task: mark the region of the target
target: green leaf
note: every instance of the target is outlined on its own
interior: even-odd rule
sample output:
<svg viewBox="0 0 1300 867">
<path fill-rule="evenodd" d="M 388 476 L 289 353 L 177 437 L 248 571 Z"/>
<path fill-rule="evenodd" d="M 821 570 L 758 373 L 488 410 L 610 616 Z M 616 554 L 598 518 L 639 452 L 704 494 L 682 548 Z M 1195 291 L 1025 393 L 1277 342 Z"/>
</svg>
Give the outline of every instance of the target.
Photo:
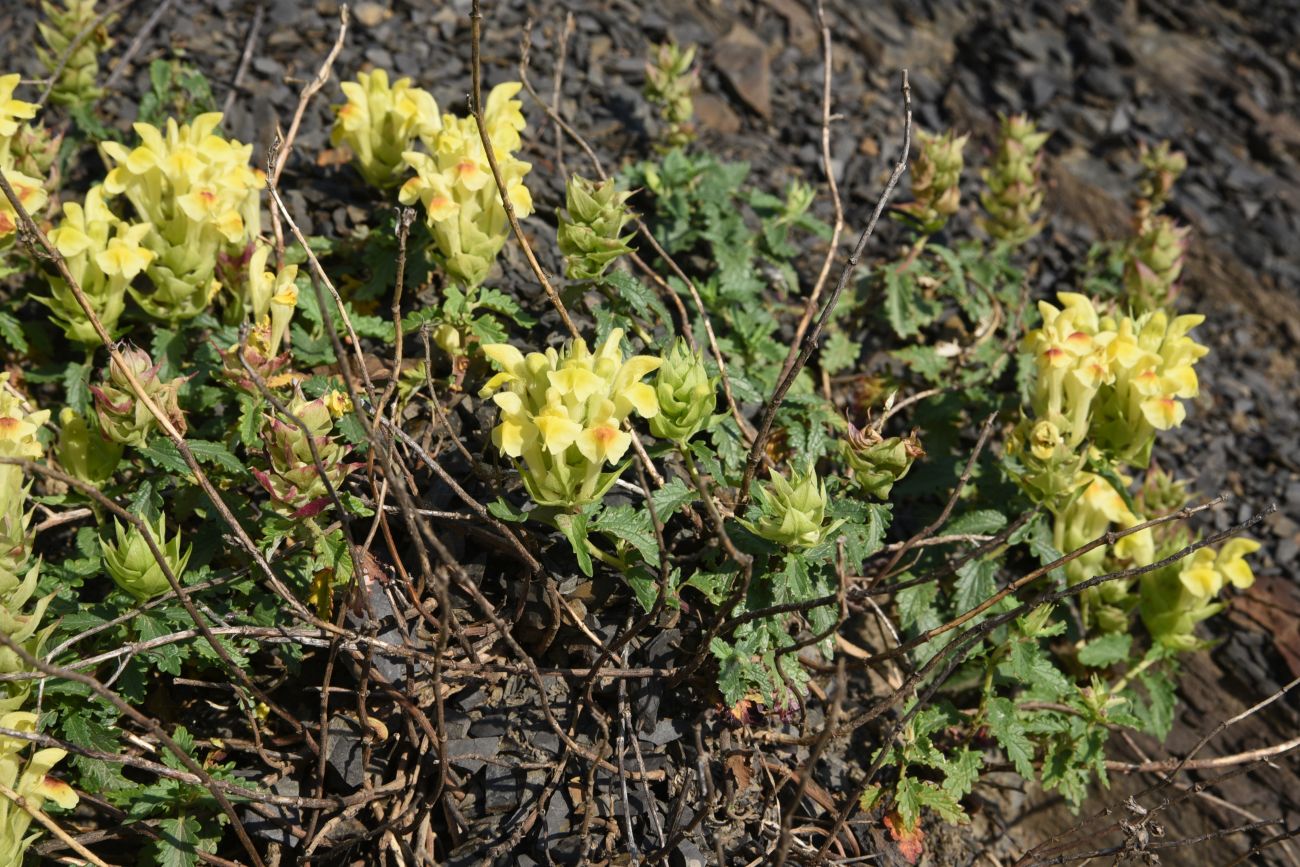
<svg viewBox="0 0 1300 867">
<path fill-rule="evenodd" d="M 1015 707 L 1009 699 L 999 697 L 989 700 L 987 717 L 989 730 L 1002 747 L 1017 770 L 1026 779 L 1033 779 L 1035 773 L 1033 764 L 1034 750 L 1032 743 L 1027 736 L 1024 724 L 1018 717 Z"/>
<path fill-rule="evenodd" d="M 69 364 L 64 373 L 63 381 L 67 404 L 79 413 L 84 414 L 89 410 L 91 395 L 89 389 L 89 383 L 91 360 L 87 361 L 81 364 Z"/>
<path fill-rule="evenodd" d="M 1012 641 L 1008 659 L 1000 668 L 1036 693 L 1048 695 L 1055 698 L 1059 698 L 1073 691 L 1073 684 L 1053 665 L 1040 648 L 1036 639 L 1021 639 Z"/>
<path fill-rule="evenodd" d="M 1137 703 L 1135 707 L 1138 716 L 1145 724 L 1147 732 L 1162 740 L 1167 736 L 1173 725 L 1176 702 L 1176 683 L 1166 672 L 1149 670 L 1139 675 L 1139 679 L 1146 690 L 1149 699 L 1145 704 Z"/>
<path fill-rule="evenodd" d="M 959 798 L 969 793 L 979 777 L 979 771 L 983 764 L 983 757 L 979 752 L 969 749 L 962 749 L 954 754 L 949 754 L 943 768 L 945 775 L 943 788 Z"/>
<path fill-rule="evenodd" d="M 831 332 L 821 350 L 820 361 L 821 368 L 827 375 L 832 376 L 854 367 L 861 351 L 861 345 L 855 342 L 842 330 L 835 328 Z"/>
<path fill-rule="evenodd" d="M 262 398 L 253 396 L 245 393 L 239 396 L 239 416 L 236 430 L 240 441 L 247 450 L 259 450 L 262 446 L 260 432 L 263 422 L 266 403 Z"/>
<path fill-rule="evenodd" d="M 12 348 L 21 353 L 27 353 L 29 346 L 19 320 L 6 310 L 0 313 L 0 337 Z"/>
<path fill-rule="evenodd" d="M 953 792 L 939 787 L 928 781 L 922 783 L 916 794 L 920 805 L 929 808 L 939 815 L 944 821 L 953 824 L 961 824 L 970 822 L 969 817 L 959 803 Z"/>
<path fill-rule="evenodd" d="M 952 359 L 942 356 L 934 347 L 928 346 L 914 345 L 893 351 L 889 354 L 905 364 L 929 382 L 938 383 L 945 378 Z"/>
<path fill-rule="evenodd" d="M 905 630 L 923 631 L 941 624 L 941 617 L 934 604 L 938 594 L 938 587 L 936 582 L 932 581 L 904 588 L 894 596 L 899 612 L 899 624 Z M 900 576 L 900 582 L 912 579 L 911 573 L 904 573 Z"/>
<path fill-rule="evenodd" d="M 187 440 L 186 443 L 196 459 L 202 463 L 213 464 L 232 474 L 241 474 L 244 470 L 243 465 L 238 458 L 227 449 L 223 443 L 201 440 Z"/>
<path fill-rule="evenodd" d="M 679 477 L 673 477 L 667 481 L 663 487 L 652 492 L 651 499 L 655 507 L 656 515 L 661 523 L 666 523 L 671 516 L 684 506 L 699 499 L 698 492 Z"/>
<path fill-rule="evenodd" d="M 648 511 L 639 511 L 626 504 L 605 509 L 590 525 L 590 529 L 601 532 L 618 542 L 629 544 L 636 549 L 646 563 L 652 566 L 657 566 L 659 562 L 659 551 L 649 516 Z"/>
<path fill-rule="evenodd" d="M 887 320 L 898 336 L 904 338 L 917 334 L 921 329 L 935 320 L 942 311 L 942 304 L 933 299 L 924 299 L 918 286 L 915 267 L 900 272 L 895 268 L 889 267 L 884 270 L 885 313 Z"/>
<path fill-rule="evenodd" d="M 588 550 L 587 525 L 587 517 L 581 513 L 572 514 L 564 513 L 556 516 L 556 525 L 568 541 L 576 557 L 578 564 L 584 575 L 590 577 L 594 574 L 591 556 Z"/>
<path fill-rule="evenodd" d="M 193 817 L 182 815 L 178 817 L 163 819 L 156 825 L 160 838 L 151 845 L 153 862 L 160 867 L 195 867 L 199 860 L 198 849 L 199 839 L 198 834 L 199 820 Z"/>
<path fill-rule="evenodd" d="M 1127 658 L 1132 644 L 1132 635 L 1125 633 L 1114 633 L 1101 636 L 1088 642 L 1078 653 L 1078 658 L 1081 663 L 1090 667 L 1103 668 Z"/>
<path fill-rule="evenodd" d="M 944 535 L 955 535 L 994 534 L 1003 529 L 1007 523 L 1007 519 L 1001 512 L 989 509 L 968 512 L 951 521 L 944 529 Z"/>
<path fill-rule="evenodd" d="M 489 502 L 486 507 L 489 513 L 501 520 L 514 523 L 523 523 L 529 518 L 529 513 L 499 497 L 496 501 Z"/>
<path fill-rule="evenodd" d="M 910 777 L 902 776 L 898 781 L 895 791 L 895 802 L 903 827 L 908 830 L 914 830 L 919 822 L 921 809 L 925 796 L 922 790 L 926 787 L 924 782 Z"/>
<path fill-rule="evenodd" d="M 155 466 L 187 479 L 190 478 L 190 468 L 181 455 L 175 444 L 169 439 L 154 437 L 152 441 L 137 450 Z"/>
<path fill-rule="evenodd" d="M 996 591 L 996 583 L 994 579 L 997 569 L 997 562 L 992 560 L 967 561 L 957 571 L 958 579 L 954 585 L 956 610 L 963 613 L 972 609 L 992 596 Z M 972 621 L 972 625 L 990 614 L 990 611 L 984 611 L 976 620 Z"/>
</svg>

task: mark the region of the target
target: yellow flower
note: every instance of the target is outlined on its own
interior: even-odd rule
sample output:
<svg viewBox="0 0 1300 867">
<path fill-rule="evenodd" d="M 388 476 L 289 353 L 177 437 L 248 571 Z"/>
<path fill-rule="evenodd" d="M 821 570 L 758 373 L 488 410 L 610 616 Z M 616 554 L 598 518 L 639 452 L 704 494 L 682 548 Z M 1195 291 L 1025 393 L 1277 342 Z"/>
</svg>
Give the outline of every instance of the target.
<svg viewBox="0 0 1300 867">
<path fill-rule="evenodd" d="M 622 357 L 622 331 L 615 329 L 594 355 L 583 341 L 577 338 L 560 351 L 524 354 L 508 344 L 487 344 L 482 351 L 500 370 L 481 390 L 480 397 L 491 396 L 501 415 L 492 435 L 493 443 L 503 455 L 518 460 L 522 478 L 533 499 L 540 504 L 571 507 L 598 500 L 618 477 L 618 472 L 605 472 L 605 466 L 622 461 L 631 443 L 631 435 L 622 427 L 632 412 L 649 419 L 659 411 L 655 390 L 639 380 L 660 366 L 660 359 L 647 356 Z"/>
<path fill-rule="evenodd" d="M 8 144 L 6 140 L 18 131 L 20 121 L 34 118 L 37 110 L 37 105 L 14 98 L 13 94 L 21 79 L 20 74 L 14 73 L 0 76 L 0 156 L 6 156 L 8 152 Z"/>
</svg>

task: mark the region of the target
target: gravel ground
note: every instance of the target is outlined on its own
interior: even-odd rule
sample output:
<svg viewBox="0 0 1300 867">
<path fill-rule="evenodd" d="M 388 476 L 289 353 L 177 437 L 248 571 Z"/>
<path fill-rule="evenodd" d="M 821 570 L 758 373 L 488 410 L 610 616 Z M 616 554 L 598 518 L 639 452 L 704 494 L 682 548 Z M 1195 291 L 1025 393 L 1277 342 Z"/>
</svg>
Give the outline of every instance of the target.
<svg viewBox="0 0 1300 867">
<path fill-rule="evenodd" d="M 836 44 L 834 155 L 852 236 L 868 213 L 901 140 L 897 70 L 909 68 L 918 125 L 931 129 L 952 125 L 990 142 L 998 112 L 1027 111 L 1055 133 L 1049 144 L 1050 250 L 1035 289 L 1044 293 L 1071 288 L 1071 268 L 1094 239 L 1124 237 L 1138 142 L 1168 138 L 1188 154 L 1190 168 L 1176 189 L 1171 211 L 1195 230 L 1182 303 L 1209 316 L 1197 335 L 1213 349 L 1200 366 L 1203 391 L 1186 425 L 1166 440 L 1171 462 L 1205 494 L 1227 493 L 1232 499 L 1207 521 L 1222 528 L 1274 502 L 1278 508 L 1263 527 L 1258 583 L 1217 624 L 1225 643 L 1188 663 L 1182 716 L 1166 748 L 1176 756 L 1209 727 L 1300 676 L 1300 589 L 1294 577 L 1300 549 L 1300 381 L 1295 362 L 1300 336 L 1300 165 L 1296 80 L 1300 73 L 1300 5 L 1281 2 L 1220 2 L 1181 9 L 1162 0 L 1062 4 L 1051 0 L 1020 4 L 943 0 L 867 4 L 832 0 Z M 489 84 L 513 76 L 521 28 L 533 19 L 532 78 L 548 93 L 565 11 L 575 13 L 561 92 L 563 109 L 610 163 L 646 150 L 647 110 L 640 97 L 645 45 L 668 36 L 702 45 L 703 92 L 697 103 L 705 147 L 754 165 L 752 179 L 777 190 L 792 173 L 819 182 L 820 53 L 814 19 L 800 0 L 670 0 L 648 5 L 626 0 L 486 3 L 484 54 Z M 244 0 L 180 0 L 143 44 L 129 75 L 105 104 L 107 115 L 129 121 L 150 59 L 182 54 L 212 79 L 219 104 L 226 98 L 246 44 L 253 59 L 236 92 L 227 130 L 264 148 L 292 110 L 338 28 L 335 0 L 269 3 L 254 34 L 255 3 Z M 445 106 L 463 105 L 469 75 L 468 0 L 430 3 L 357 3 L 353 30 L 334 68 L 345 77 L 370 64 L 413 77 Z M 1072 822 L 1060 801 L 1032 788 L 985 792 L 973 827 L 930 836 L 931 864 L 974 864 L 984 852 L 1000 863 Z M 447 724 L 460 754 L 535 758 L 557 747 L 521 677 L 455 695 Z M 357 191 L 339 169 L 314 161 L 325 147 L 334 83 L 311 105 L 282 184 L 305 232 L 343 233 L 374 219 L 380 203 L 338 204 Z M 1292 827 L 1300 816 L 1300 776 L 1292 759 L 1227 781 L 1206 796 L 1171 808 L 1165 826 L 1171 840 L 1281 814 Z M 484 843 L 509 832 L 540 784 L 541 772 L 517 775 L 475 757 L 457 765 L 474 783 L 460 808 L 471 828 L 451 863 L 481 864 Z M 671 698 L 646 690 L 636 697 L 648 767 L 676 773 L 699 758 L 687 743 L 700 720 L 673 716 Z M 572 804 L 580 789 L 564 787 L 505 863 L 570 862 L 578 856 Z M 1288 698 L 1225 732 L 1206 753 L 1225 754 L 1286 740 L 1300 727 L 1300 704 Z M 573 147 L 561 153 L 534 111 L 533 153 L 537 232 L 560 197 L 558 162 L 577 163 Z M 1161 864 L 1227 864 L 1261 838 L 1247 834 L 1161 854 Z M 744 848 L 712 817 L 673 855 L 676 864 L 713 863 L 713 843 Z M 34 14 L 25 1 L 3 28 L 10 55 L 28 75 Z M 834 793 L 863 755 L 831 755 L 820 784 Z M 674 806 L 631 791 L 639 834 L 652 834 L 643 818 L 652 808 L 667 816 Z M 122 45 L 140 30 L 153 4 L 135 3 L 118 26 Z M 1114 803 L 1146 781 L 1118 777 L 1102 803 Z M 645 666 L 671 654 L 671 631 L 644 651 Z M 1116 745 L 1120 759 L 1162 754 L 1157 744 Z M 709 730 L 707 750 L 728 750 L 730 733 Z M 1275 847 L 1248 863 L 1283 863 L 1290 853 Z M 885 229 L 873 245 L 886 250 L 893 236 Z M 896 857 L 886 845 L 880 864 Z"/>
</svg>

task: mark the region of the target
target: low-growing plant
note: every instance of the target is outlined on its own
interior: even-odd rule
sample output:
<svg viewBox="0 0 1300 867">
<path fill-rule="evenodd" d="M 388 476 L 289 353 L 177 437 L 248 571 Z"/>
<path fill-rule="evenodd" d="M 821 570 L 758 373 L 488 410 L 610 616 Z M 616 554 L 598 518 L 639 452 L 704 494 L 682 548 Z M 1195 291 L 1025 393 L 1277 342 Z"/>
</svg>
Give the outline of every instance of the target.
<svg viewBox="0 0 1300 867">
<path fill-rule="evenodd" d="M 980 177 L 979 214 L 960 196 L 971 133 L 917 131 L 910 200 L 896 207 L 896 246 L 859 277 L 855 253 L 838 285 L 826 282 L 838 238 L 811 182 L 792 176 L 781 191 L 756 187 L 745 164 L 724 161 L 693 144 L 694 48 L 653 47 L 645 87 L 662 123 L 655 147 L 611 176 L 564 178 L 565 199 L 534 208 L 522 82 L 500 82 L 469 118 L 445 112 L 413 81 L 376 68 L 344 82 L 329 141 L 352 156 L 342 180 L 396 210 L 353 238 L 304 237 L 248 145 L 226 137 L 198 79 L 176 66 L 155 64 L 133 143 L 94 140 L 108 170 L 81 190 L 64 188 L 17 75 L 0 76 L 0 237 L 13 304 L 45 317 L 34 325 L 0 310 L 0 331 L 22 376 L 0 375 L 0 809 L 0 851 L 19 864 L 48 801 L 70 809 L 78 797 L 47 774 L 56 764 L 102 815 L 145 833 L 154 864 L 262 855 L 244 827 L 247 801 L 311 811 L 309 849 L 361 800 L 339 799 L 324 775 L 349 725 L 368 776 L 381 741 L 409 772 L 437 765 L 436 795 L 386 822 L 431 833 L 428 853 L 448 854 L 435 826 L 460 835 L 447 749 L 444 666 L 533 676 L 568 761 L 609 762 L 583 740 L 601 667 L 670 636 L 675 707 L 725 727 L 786 726 L 815 751 L 873 721 L 834 831 L 858 808 L 880 819 L 910 858 L 920 853 L 923 821 L 968 822 L 968 798 L 997 761 L 1079 806 L 1106 774 L 1106 746 L 1116 731 L 1169 734 L 1180 656 L 1208 646 L 1195 628 L 1253 582 L 1253 540 L 1190 530 L 1187 485 L 1159 468 L 1163 433 L 1185 423 L 1207 347 L 1191 335 L 1206 317 L 1172 309 L 1190 235 L 1163 212 L 1186 161 L 1166 143 L 1144 151 L 1131 240 L 1093 251 L 1088 279 L 1039 297 L 1026 289 L 1044 225 L 1042 169 L 1051 135 L 1024 116 L 1004 117 Z M 544 628 L 539 659 L 571 628 L 594 645 L 568 720 L 558 720 L 526 643 L 531 614 Z M 83 112 L 94 101 L 99 40 L 73 51 L 51 94 Z M 894 677 L 886 694 L 850 695 L 845 668 L 866 661 Z M 41 27 L 52 50 L 96 5 L 71 0 Z M 893 638 L 847 659 L 848 629 L 879 620 Z M 543 292 L 525 294 L 501 253 L 514 236 Z M 284 798 L 252 779 L 268 772 L 315 795 Z M 219 692 L 197 712 L 173 686 Z M 366 777 L 367 799 L 398 790 Z M 472 527 L 453 542 L 442 520 Z M 819 702 L 822 736 L 805 737 Z M 829 704 L 818 682 L 838 671 Z"/>
</svg>

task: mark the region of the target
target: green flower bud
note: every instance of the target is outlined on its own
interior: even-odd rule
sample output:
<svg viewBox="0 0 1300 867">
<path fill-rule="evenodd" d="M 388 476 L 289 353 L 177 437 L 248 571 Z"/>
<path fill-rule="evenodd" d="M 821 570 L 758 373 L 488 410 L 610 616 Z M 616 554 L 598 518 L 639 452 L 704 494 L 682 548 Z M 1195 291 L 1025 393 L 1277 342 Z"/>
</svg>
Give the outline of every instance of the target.
<svg viewBox="0 0 1300 867">
<path fill-rule="evenodd" d="M 959 182 L 963 166 L 963 150 L 969 136 L 957 136 L 951 131 L 941 136 L 918 131 L 917 138 L 919 149 L 918 156 L 911 164 L 912 191 L 915 201 L 899 206 L 897 210 L 915 220 L 921 234 L 930 235 L 940 231 L 952 215 L 958 210 L 960 202 Z"/>
<path fill-rule="evenodd" d="M 9 139 L 11 167 L 24 175 L 46 180 L 47 187 L 50 183 L 49 174 L 55 162 L 62 140 L 62 133 L 58 137 L 52 136 L 44 124 L 25 123 L 21 125 L 15 135 Z"/>
<path fill-rule="evenodd" d="M 1190 498 L 1185 480 L 1178 480 L 1170 473 L 1157 466 L 1152 466 L 1146 473 L 1143 484 L 1135 498 L 1136 509 L 1140 514 L 1150 517 L 1167 515 L 1184 507 Z"/>
<path fill-rule="evenodd" d="M 780 474 L 773 474 L 769 485 L 759 485 L 753 490 L 759 511 L 756 521 L 741 520 L 740 523 L 756 535 L 787 548 L 810 548 L 818 545 L 844 522 L 841 518 L 825 524 L 827 495 L 824 482 L 819 481 L 814 468 L 810 468 L 804 476 L 795 474 L 789 482 Z"/>
<path fill-rule="evenodd" d="M 74 410 L 66 407 L 60 413 L 61 431 L 57 448 L 57 460 L 69 474 L 81 481 L 97 486 L 110 478 L 122 457 L 123 447 L 120 443 L 107 439 L 89 425 L 86 419 Z"/>
<path fill-rule="evenodd" d="M 1166 306 L 1173 295 L 1182 270 L 1189 241 L 1190 227 L 1178 227 L 1168 216 L 1158 216 L 1148 220 L 1131 246 L 1124 273 L 1125 288 L 1134 312 L 1141 313 L 1156 310 Z"/>
<path fill-rule="evenodd" d="M 1020 246 L 1038 234 L 1045 222 L 1035 219 L 1044 198 L 1039 174 L 1042 157 L 1040 152 L 1050 134 L 1037 131 L 1036 125 L 1021 114 L 1009 117 L 1003 117 L 997 154 L 992 165 L 981 173 L 987 188 L 981 195 L 981 203 L 988 215 L 982 222 L 983 229 L 995 239 L 1013 246 Z"/>
<path fill-rule="evenodd" d="M 1186 155 L 1178 151 L 1172 151 L 1169 141 L 1163 141 L 1154 148 L 1149 148 L 1144 141 L 1140 146 L 1140 160 L 1143 172 L 1138 184 L 1139 199 L 1137 209 L 1140 219 L 1160 210 L 1168 200 L 1174 184 L 1187 167 Z"/>
<path fill-rule="evenodd" d="M 292 518 L 310 517 L 319 513 L 330 502 L 329 486 L 337 491 L 346 476 L 361 464 L 344 462 L 350 447 L 333 439 L 333 420 L 328 403 L 323 399 L 308 401 L 299 394 L 289 405 L 289 411 L 305 425 L 306 431 L 290 420 L 283 421 L 267 414 L 262 434 L 266 447 L 267 469 L 254 468 L 252 472 L 264 489 L 271 495 L 274 509 Z M 313 443 L 326 475 L 318 470 L 312 454 Z"/>
<path fill-rule="evenodd" d="M 916 459 L 926 455 L 915 431 L 904 437 L 881 438 L 881 434 L 870 428 L 860 430 L 850 422 L 848 433 L 842 445 L 847 462 L 854 471 L 854 478 L 864 493 L 882 500 L 888 498 L 894 484 L 905 476 Z"/>
<path fill-rule="evenodd" d="M 677 338 L 656 374 L 655 389 L 659 404 L 659 413 L 649 420 L 650 431 L 658 438 L 684 443 L 706 426 L 716 407 L 716 387 L 719 379 L 709 377 L 701 354 L 691 350 L 685 339 Z"/>
<path fill-rule="evenodd" d="M 129 369 L 144 391 L 182 435 L 187 427 L 183 412 L 179 406 L 179 389 L 189 377 L 177 377 L 165 382 L 159 376 L 160 365 L 154 365 L 148 353 L 129 344 L 120 344 L 119 353 L 125 366 L 120 365 L 116 358 L 112 359 L 102 385 L 89 388 L 95 400 L 97 416 L 101 431 L 114 442 L 139 447 L 144 445 L 159 423 L 142 400 L 138 400 L 127 377 Z"/>
<path fill-rule="evenodd" d="M 62 7 L 46 0 L 42 4 L 46 19 L 37 25 L 45 47 L 36 46 L 36 53 L 42 64 L 52 73 L 64 62 L 49 98 L 57 104 L 78 106 L 94 102 L 102 93 L 96 82 L 99 70 L 98 55 L 113 45 L 107 30 L 117 15 L 112 16 L 92 29 L 87 39 L 82 32 L 95 24 L 98 17 L 97 0 L 63 0 Z M 81 40 L 63 62 L 68 49 L 77 39 Z"/>
<path fill-rule="evenodd" d="M 654 46 L 646 70 L 645 95 L 648 101 L 659 107 L 660 119 L 666 124 L 663 139 L 667 147 L 679 147 L 690 142 L 696 136 L 690 124 L 693 114 L 692 93 L 698 81 L 698 70 L 691 69 L 696 49 L 693 44 L 683 48 L 672 42 Z"/>
<path fill-rule="evenodd" d="M 118 586 L 141 602 L 147 601 L 168 591 L 171 587 L 161 566 L 151 551 L 144 535 L 133 525 L 127 527 L 115 521 L 116 543 L 106 541 L 102 543 L 103 558 L 106 570 Z M 149 524 L 149 534 L 162 554 L 169 570 L 179 582 L 192 552 L 192 545 L 182 550 L 182 538 L 179 532 L 171 539 L 167 538 L 165 516 L 160 515 L 156 525 Z"/>
<path fill-rule="evenodd" d="M 570 280 L 590 281 L 599 278 L 618 257 L 632 251 L 628 243 L 634 235 L 619 235 L 633 216 L 625 203 L 632 193 L 617 191 L 613 179 L 595 183 L 573 174 L 569 179 L 566 189 L 566 208 L 556 212 L 559 221 L 558 244 L 566 262 L 565 275 Z"/>
</svg>

